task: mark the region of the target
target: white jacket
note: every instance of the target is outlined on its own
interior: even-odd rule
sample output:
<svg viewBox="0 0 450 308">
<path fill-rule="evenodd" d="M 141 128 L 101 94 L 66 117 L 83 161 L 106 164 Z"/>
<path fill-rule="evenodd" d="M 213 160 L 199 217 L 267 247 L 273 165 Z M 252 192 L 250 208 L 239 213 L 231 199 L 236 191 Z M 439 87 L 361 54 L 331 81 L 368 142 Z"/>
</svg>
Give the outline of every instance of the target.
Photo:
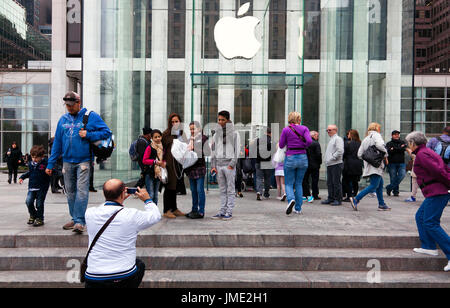
<svg viewBox="0 0 450 308">
<path fill-rule="evenodd" d="M 98 274 L 101 274 L 103 278 L 114 276 L 118 274 L 133 271 L 136 263 L 136 239 L 139 232 L 150 227 L 161 219 L 161 214 L 156 204 L 150 201 L 145 204 L 145 211 L 125 207 L 114 219 L 101 235 L 91 251 L 88 258 L 87 276 L 94 277 Z M 87 209 L 85 216 L 87 230 L 89 237 L 89 246 L 98 232 L 108 219 L 116 212 L 123 207 L 116 202 L 107 202 L 99 206 Z"/>
<path fill-rule="evenodd" d="M 387 150 L 385 146 L 385 143 L 380 133 L 374 131 L 370 131 L 368 135 L 362 142 L 358 152 L 358 156 L 361 160 L 363 154 L 370 146 L 374 145 L 381 151 L 386 153 L 385 157 L 387 157 Z M 379 168 L 376 168 L 365 161 L 364 160 L 364 164 L 363 177 L 368 177 L 374 174 L 378 175 L 383 176 L 384 169 L 385 165 L 384 160 L 383 161 Z"/>
</svg>

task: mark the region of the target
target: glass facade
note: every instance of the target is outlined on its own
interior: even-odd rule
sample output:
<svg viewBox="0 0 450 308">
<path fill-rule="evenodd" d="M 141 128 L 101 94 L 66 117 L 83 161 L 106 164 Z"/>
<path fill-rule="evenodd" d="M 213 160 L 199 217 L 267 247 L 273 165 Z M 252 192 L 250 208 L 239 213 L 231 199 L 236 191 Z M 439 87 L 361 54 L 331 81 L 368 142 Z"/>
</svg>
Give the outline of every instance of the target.
<svg viewBox="0 0 450 308">
<path fill-rule="evenodd" d="M 50 136 L 50 128 L 49 124 L 50 114 L 50 84 L 8 84 L 4 83 L 0 85 L 0 139 L 1 153 L 5 153 L 11 145 L 13 141 L 17 142 L 23 154 L 27 153 L 33 145 L 42 145 L 47 149 Z M 2 154 L 1 163 L 4 163 Z"/>
<path fill-rule="evenodd" d="M 162 130 L 167 129 L 167 116 L 173 112 L 179 113 L 186 124 L 195 119 L 204 125 L 216 121 L 217 112 L 224 109 L 230 111 L 233 121 L 240 124 L 240 129 L 250 132 L 248 138 L 257 137 L 258 128 L 276 123 L 281 128 L 285 126 L 289 112 L 296 110 L 302 113 L 304 125 L 323 133 L 328 124 L 337 124 L 341 134 L 352 127 L 364 135 L 369 123 L 375 121 L 382 124 L 383 134 L 388 137 L 393 129 L 405 128 L 408 121 L 404 116 L 412 114 L 411 97 L 404 96 L 405 89 L 412 88 L 413 56 L 413 27 L 405 27 L 414 22 L 414 0 L 395 1 L 379 0 L 336 0 L 332 1 L 274 0 L 249 1 L 243 0 L 125 0 L 107 1 L 84 1 L 83 28 L 83 104 L 100 112 L 115 134 L 118 148 L 102 170 L 107 176 L 136 177 L 136 170 L 131 171 L 127 148 L 145 125 Z M 217 47 L 224 37 L 217 37 L 215 26 L 225 20 L 232 21 L 227 28 L 232 29 L 235 23 L 242 22 L 237 33 L 227 33 L 234 38 L 250 33 L 258 41 L 256 52 L 248 56 L 247 40 L 233 48 L 237 55 L 229 56 Z M 423 117 L 425 126 L 427 117 L 440 125 L 447 120 L 425 108 Z M 258 18 L 255 28 L 246 29 L 244 18 Z M 327 144 L 326 134 L 322 133 L 321 143 Z M 248 10 L 242 11 L 245 3 L 249 3 Z M 439 108 L 436 97 L 433 107 Z M 440 112 L 448 109 L 432 109 Z"/>
</svg>

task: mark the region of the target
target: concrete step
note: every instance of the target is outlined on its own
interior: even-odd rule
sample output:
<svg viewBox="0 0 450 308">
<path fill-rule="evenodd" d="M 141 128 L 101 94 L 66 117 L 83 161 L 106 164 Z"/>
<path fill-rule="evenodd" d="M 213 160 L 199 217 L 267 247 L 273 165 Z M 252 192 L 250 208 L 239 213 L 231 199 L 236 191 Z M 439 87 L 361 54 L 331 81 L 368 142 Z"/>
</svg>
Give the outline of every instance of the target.
<svg viewBox="0 0 450 308">
<path fill-rule="evenodd" d="M 380 272 L 379 283 L 369 283 L 367 277 L 368 271 L 286 271 L 163 271 L 153 270 L 146 272 L 141 287 L 148 288 L 270 288 L 366 288 L 400 287 L 405 288 L 450 288 L 449 273 L 441 272 Z M 85 286 L 77 281 L 69 271 L 0 271 L 0 288 L 13 287 L 18 288 L 22 287 L 27 288 L 33 287 L 46 288 L 79 288 Z M 186 290 L 186 295 L 189 291 L 197 294 L 200 292 Z M 223 294 L 228 291 L 224 289 Z"/>
<path fill-rule="evenodd" d="M 420 247 L 420 243 L 417 236 L 370 236 L 334 235 L 278 233 L 270 234 L 233 233 L 225 234 L 207 233 L 205 234 L 190 233 L 186 234 L 156 234 L 139 235 L 137 241 L 137 247 L 316 247 L 339 248 L 395 248 L 404 249 Z M 80 247 L 84 248 L 88 246 L 88 239 L 87 235 L 75 235 L 68 230 L 66 233 L 50 235 L 46 234 L 16 235 L 8 235 L 0 236 L 0 248 L 55 247 Z"/>
<path fill-rule="evenodd" d="M 270 247 L 260 248 L 137 248 L 137 256 L 152 270 L 215 270 L 220 271 L 229 270 L 294 271 L 368 271 L 368 260 L 375 260 L 380 264 L 381 271 L 442 271 L 447 263 L 446 259 L 442 254 L 437 257 L 426 256 L 415 253 L 410 249 L 334 248 L 274 248 Z M 69 269 L 71 260 L 82 260 L 86 253 L 86 248 L 1 248 L 0 253 L 0 271 L 40 270 L 45 271 Z"/>
</svg>

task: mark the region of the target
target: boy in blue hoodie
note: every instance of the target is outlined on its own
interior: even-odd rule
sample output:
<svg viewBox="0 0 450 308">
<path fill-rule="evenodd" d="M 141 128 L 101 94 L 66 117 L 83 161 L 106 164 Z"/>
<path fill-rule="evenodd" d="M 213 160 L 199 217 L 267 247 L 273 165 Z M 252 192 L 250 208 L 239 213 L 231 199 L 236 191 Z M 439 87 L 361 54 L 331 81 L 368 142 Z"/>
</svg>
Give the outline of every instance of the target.
<svg viewBox="0 0 450 308">
<path fill-rule="evenodd" d="M 37 227 L 44 225 L 44 203 L 49 188 L 50 178 L 45 171 L 47 167 L 47 159 L 44 158 L 45 150 L 43 146 L 39 145 L 40 146 L 34 145 L 30 151 L 30 153 L 32 160 L 28 164 L 29 171 L 23 174 L 19 179 L 19 183 L 22 184 L 25 179 L 29 178 L 28 193 L 26 203 L 30 216 L 27 224 Z"/>
<path fill-rule="evenodd" d="M 87 108 L 81 108 L 81 100 L 79 95 L 74 92 L 68 92 L 63 99 L 68 112 L 60 118 L 57 127 L 51 155 L 47 167 L 46 173 L 51 176 L 53 167 L 60 156 L 62 155 L 64 180 L 70 214 L 72 219 L 62 227 L 66 230 L 72 230 L 77 233 L 81 234 L 85 229 L 85 213 L 88 204 L 89 190 L 90 165 L 93 159 L 93 155 L 90 148 L 90 143 L 95 141 L 107 139 L 113 134 L 105 123 L 97 113 L 91 111 L 86 127 L 83 123 L 83 118 L 87 111 Z"/>
</svg>

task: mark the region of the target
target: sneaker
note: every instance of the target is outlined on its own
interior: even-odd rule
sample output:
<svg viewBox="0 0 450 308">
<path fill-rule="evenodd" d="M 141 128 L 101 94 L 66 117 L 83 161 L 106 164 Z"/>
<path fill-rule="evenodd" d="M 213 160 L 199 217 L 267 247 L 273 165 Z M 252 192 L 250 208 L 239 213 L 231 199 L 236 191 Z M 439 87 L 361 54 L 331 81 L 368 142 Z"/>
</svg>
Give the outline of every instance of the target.
<svg viewBox="0 0 450 308">
<path fill-rule="evenodd" d="M 242 198 L 245 196 L 241 193 L 243 192 L 238 192 L 237 196 L 238 195 L 241 199 Z"/>
<path fill-rule="evenodd" d="M 258 191 L 256 200 L 258 201 L 262 201 L 261 196 L 261 192 L 260 194 Z"/>
<path fill-rule="evenodd" d="M 34 228 L 35 227 L 43 226 L 44 225 L 44 221 L 42 219 L 36 218 L 33 224 Z"/>
<path fill-rule="evenodd" d="M 189 218 L 194 219 L 203 219 L 204 217 L 205 216 L 197 212 L 193 212 L 195 213 L 191 213 L 191 216 L 190 214 Z"/>
<path fill-rule="evenodd" d="M 371 193 L 369 193 L 368 196 L 372 198 L 376 198 L 377 197 L 375 192 Z"/>
<path fill-rule="evenodd" d="M 403 200 L 406 202 L 416 202 L 416 198 L 412 196 L 410 198 Z"/>
<path fill-rule="evenodd" d="M 295 214 L 302 215 L 303 213 L 300 209 L 300 211 L 295 210 L 293 211 Z"/>
<path fill-rule="evenodd" d="M 82 234 L 85 230 L 85 227 L 82 225 L 78 223 L 74 225 L 72 233 L 73 232 L 78 234 Z"/>
<path fill-rule="evenodd" d="M 314 201 L 314 197 L 310 196 L 309 197 L 308 195 L 307 200 L 308 203 L 312 203 Z"/>
<path fill-rule="evenodd" d="M 303 196 L 303 201 L 307 201 L 307 197 Z"/>
<path fill-rule="evenodd" d="M 352 197 L 350 197 L 350 202 L 354 210 L 356 211 L 358 210 L 357 207 L 359 202 L 356 198 Z"/>
<path fill-rule="evenodd" d="M 264 195 L 264 198 L 265 200 L 269 200 L 270 196 L 271 195 Z"/>
<path fill-rule="evenodd" d="M 75 223 L 73 221 L 71 221 L 67 223 L 62 227 L 64 230 L 72 230 L 74 227 Z"/>
<path fill-rule="evenodd" d="M 29 225 L 30 225 L 34 224 L 35 218 L 31 216 L 30 217 L 27 223 Z"/>
<path fill-rule="evenodd" d="M 322 201 L 321 204 L 327 205 L 332 203 L 332 201 L 331 201 L 327 199 L 327 200 Z"/>
<path fill-rule="evenodd" d="M 290 201 L 287 207 L 286 211 L 286 215 L 290 215 L 292 212 L 292 210 L 295 205 L 295 200 L 291 200 L 293 201 Z"/>
<path fill-rule="evenodd" d="M 417 253 L 424 254 L 432 256 L 438 256 L 439 254 L 438 250 L 434 250 L 419 248 L 414 248 L 413 251 Z"/>
<path fill-rule="evenodd" d="M 329 204 L 332 206 L 340 206 L 343 204 L 341 202 L 337 201 L 333 201 L 333 202 Z"/>
<path fill-rule="evenodd" d="M 378 211 L 389 211 L 392 209 L 390 208 L 386 205 L 379 205 L 378 207 Z"/>
<path fill-rule="evenodd" d="M 226 215 L 223 215 L 219 213 L 219 214 L 214 215 L 216 216 L 210 217 L 215 220 L 219 220 L 224 219 L 222 218 Z"/>
<path fill-rule="evenodd" d="M 447 265 L 444 269 L 445 273 L 446 272 L 450 271 L 450 260 Z"/>
<path fill-rule="evenodd" d="M 390 186 L 386 186 L 386 192 L 388 196 L 391 196 L 392 190 L 388 188 Z"/>
<path fill-rule="evenodd" d="M 280 201 L 283 202 L 286 200 L 287 195 L 285 194 L 281 197 Z"/>
<path fill-rule="evenodd" d="M 229 215 L 225 215 L 222 217 L 222 221 L 223 220 L 227 221 L 232 219 L 232 215 L 231 214 Z"/>
</svg>

